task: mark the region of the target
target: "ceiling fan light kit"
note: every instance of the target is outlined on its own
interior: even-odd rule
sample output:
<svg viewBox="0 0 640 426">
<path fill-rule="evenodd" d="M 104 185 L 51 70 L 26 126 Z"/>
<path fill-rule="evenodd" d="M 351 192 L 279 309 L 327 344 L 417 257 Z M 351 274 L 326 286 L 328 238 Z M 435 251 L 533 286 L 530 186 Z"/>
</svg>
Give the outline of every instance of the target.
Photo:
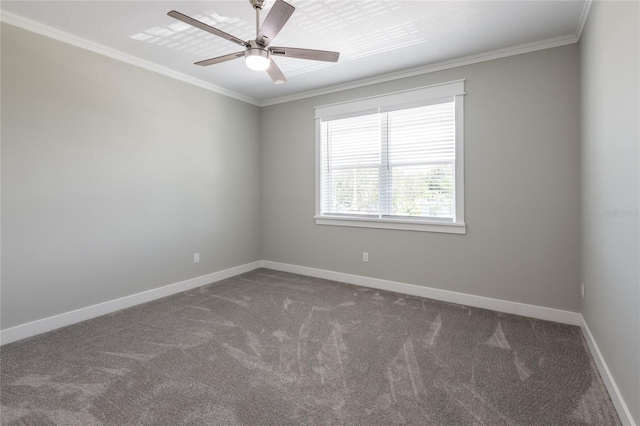
<svg viewBox="0 0 640 426">
<path fill-rule="evenodd" d="M 250 69 L 258 71 L 264 71 L 268 69 L 270 65 L 271 60 L 271 56 L 269 50 L 265 48 L 260 46 L 254 41 L 250 41 L 248 46 L 245 51 L 245 60 L 246 64 Z"/>
<path fill-rule="evenodd" d="M 251 70 L 266 71 L 276 85 L 286 82 L 286 78 L 282 72 L 273 60 L 273 56 L 286 56 L 294 58 L 330 62 L 337 62 L 339 58 L 339 52 L 285 47 L 269 47 L 270 43 L 280 31 L 289 19 L 295 8 L 282 0 L 276 0 L 265 20 L 260 27 L 260 11 L 264 6 L 266 0 L 248 0 L 256 12 L 256 36 L 255 40 L 244 41 L 225 32 L 174 10 L 169 12 L 168 15 L 183 22 L 244 47 L 244 51 L 213 58 L 196 62 L 195 65 L 206 66 L 231 60 L 244 56 L 246 64 Z"/>
</svg>

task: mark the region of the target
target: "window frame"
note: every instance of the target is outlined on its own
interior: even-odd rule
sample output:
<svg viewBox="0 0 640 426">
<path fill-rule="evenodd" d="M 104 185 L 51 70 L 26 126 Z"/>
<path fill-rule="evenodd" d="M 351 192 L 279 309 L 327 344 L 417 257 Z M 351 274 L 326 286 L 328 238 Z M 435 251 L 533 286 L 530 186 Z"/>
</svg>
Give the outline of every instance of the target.
<svg viewBox="0 0 640 426">
<path fill-rule="evenodd" d="M 315 224 L 322 225 L 356 227 L 462 234 L 466 234 L 466 225 L 464 219 L 464 79 L 449 82 L 338 103 L 315 107 L 316 158 L 315 163 L 316 182 L 315 195 Z M 437 220 L 419 217 L 395 218 L 348 215 L 343 215 L 332 213 L 322 214 L 322 121 L 337 119 L 389 111 L 395 109 L 408 108 L 428 104 L 443 98 L 453 98 L 455 111 L 454 211 L 453 220 Z"/>
</svg>

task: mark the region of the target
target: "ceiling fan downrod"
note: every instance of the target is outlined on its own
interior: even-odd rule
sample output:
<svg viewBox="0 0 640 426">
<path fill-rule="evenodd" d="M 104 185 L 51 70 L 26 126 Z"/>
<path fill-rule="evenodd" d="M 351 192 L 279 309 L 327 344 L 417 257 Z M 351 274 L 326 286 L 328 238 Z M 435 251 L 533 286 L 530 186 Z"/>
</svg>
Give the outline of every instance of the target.
<svg viewBox="0 0 640 426">
<path fill-rule="evenodd" d="M 260 12 L 264 6 L 266 0 L 249 0 L 251 6 L 255 9 L 256 13 L 256 40 L 257 38 L 259 33 L 260 27 Z"/>
</svg>

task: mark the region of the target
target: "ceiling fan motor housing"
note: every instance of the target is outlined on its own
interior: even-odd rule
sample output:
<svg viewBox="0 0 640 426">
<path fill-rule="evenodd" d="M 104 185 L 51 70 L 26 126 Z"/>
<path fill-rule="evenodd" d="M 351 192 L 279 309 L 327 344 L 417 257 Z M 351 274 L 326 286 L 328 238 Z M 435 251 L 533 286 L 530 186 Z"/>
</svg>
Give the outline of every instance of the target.
<svg viewBox="0 0 640 426">
<path fill-rule="evenodd" d="M 250 56 L 260 56 L 270 60 L 270 55 L 269 48 L 259 45 L 255 40 L 249 41 L 245 51 L 245 57 Z"/>
</svg>

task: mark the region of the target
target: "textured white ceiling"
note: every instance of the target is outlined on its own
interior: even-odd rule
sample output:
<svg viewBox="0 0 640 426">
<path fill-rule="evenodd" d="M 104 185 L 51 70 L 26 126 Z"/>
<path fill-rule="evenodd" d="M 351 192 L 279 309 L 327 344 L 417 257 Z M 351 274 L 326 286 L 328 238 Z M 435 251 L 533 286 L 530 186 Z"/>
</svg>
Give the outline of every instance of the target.
<svg viewBox="0 0 640 426">
<path fill-rule="evenodd" d="M 340 61 L 335 64 L 279 57 L 275 60 L 289 80 L 286 84 L 274 85 L 266 73 L 249 70 L 240 59 L 206 67 L 194 66 L 193 62 L 243 50 L 235 44 L 184 24 L 165 14 L 173 9 L 203 21 L 239 38 L 247 40 L 255 38 L 255 13 L 247 0 L 215 1 L 12 1 L 3 0 L 0 5 L 2 10 L 165 67 L 255 100 L 259 103 L 324 88 L 468 57 L 533 45 L 549 45 L 575 42 L 584 18 L 586 0 L 542 1 L 460 1 L 288 0 L 297 10 L 274 41 L 273 45 L 341 51 Z M 267 15 L 274 0 L 268 0 L 261 19 Z"/>
</svg>

